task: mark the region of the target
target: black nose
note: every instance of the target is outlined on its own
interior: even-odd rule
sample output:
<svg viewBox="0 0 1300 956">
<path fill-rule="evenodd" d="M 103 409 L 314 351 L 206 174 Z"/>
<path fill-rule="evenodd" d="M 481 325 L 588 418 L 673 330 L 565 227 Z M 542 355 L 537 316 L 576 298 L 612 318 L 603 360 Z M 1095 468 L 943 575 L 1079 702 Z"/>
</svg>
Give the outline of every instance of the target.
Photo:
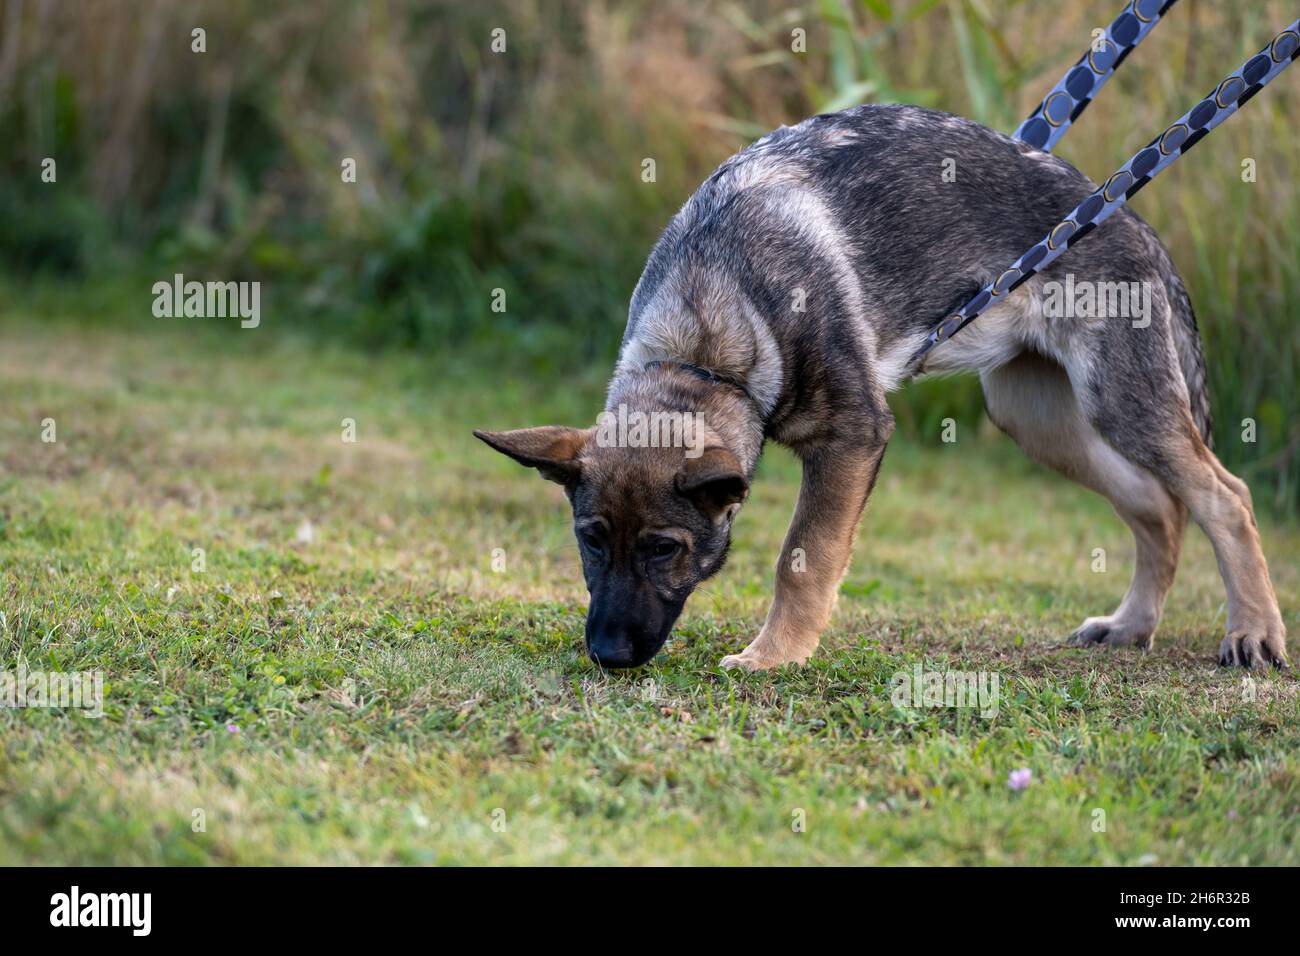
<svg viewBox="0 0 1300 956">
<path fill-rule="evenodd" d="M 633 667 L 642 662 L 638 658 L 638 653 L 633 643 L 626 635 L 620 634 L 594 636 L 589 642 L 588 652 L 591 659 L 603 668 L 613 669 Z"/>
</svg>

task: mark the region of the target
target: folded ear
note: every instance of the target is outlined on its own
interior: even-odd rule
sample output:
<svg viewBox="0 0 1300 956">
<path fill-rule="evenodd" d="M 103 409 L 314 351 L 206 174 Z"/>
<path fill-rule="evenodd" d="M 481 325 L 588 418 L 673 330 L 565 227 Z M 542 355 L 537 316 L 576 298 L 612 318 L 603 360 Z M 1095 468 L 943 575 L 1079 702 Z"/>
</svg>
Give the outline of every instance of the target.
<svg viewBox="0 0 1300 956">
<path fill-rule="evenodd" d="M 744 500 L 748 492 L 748 482 L 740 462 L 730 450 L 720 446 L 709 446 L 696 458 L 688 458 L 675 478 L 678 492 L 694 501 L 701 511 L 715 523 Z"/>
<path fill-rule="evenodd" d="M 564 485 L 576 481 L 580 474 L 579 455 L 592 431 L 561 426 L 541 426 L 502 432 L 474 431 L 474 435 L 496 450 L 526 466 L 536 468 L 543 477 Z"/>
</svg>

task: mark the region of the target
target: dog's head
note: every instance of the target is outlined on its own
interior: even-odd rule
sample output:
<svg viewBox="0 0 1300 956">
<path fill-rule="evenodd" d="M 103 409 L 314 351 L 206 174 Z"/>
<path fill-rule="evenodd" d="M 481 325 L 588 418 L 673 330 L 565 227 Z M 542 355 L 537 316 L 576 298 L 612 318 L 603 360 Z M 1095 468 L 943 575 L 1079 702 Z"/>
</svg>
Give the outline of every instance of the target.
<svg viewBox="0 0 1300 956">
<path fill-rule="evenodd" d="M 729 547 L 731 520 L 748 493 L 747 479 L 738 457 L 721 445 L 702 442 L 698 448 L 607 446 L 596 440 L 596 430 L 544 426 L 505 432 L 474 432 L 486 444 L 563 486 L 573 508 L 574 526 L 590 598 L 586 627 L 586 648 L 592 659 L 605 668 L 635 667 L 651 659 L 662 647 L 693 588 L 720 569 Z"/>
</svg>

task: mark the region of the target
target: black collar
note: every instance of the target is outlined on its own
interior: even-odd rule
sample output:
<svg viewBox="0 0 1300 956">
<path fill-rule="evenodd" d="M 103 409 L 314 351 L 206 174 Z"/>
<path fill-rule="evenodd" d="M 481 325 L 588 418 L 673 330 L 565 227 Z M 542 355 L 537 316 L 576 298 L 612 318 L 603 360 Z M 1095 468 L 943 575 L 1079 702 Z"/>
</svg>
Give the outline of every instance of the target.
<svg viewBox="0 0 1300 956">
<path fill-rule="evenodd" d="M 757 407 L 759 404 L 747 387 L 739 380 L 729 376 L 721 375 L 711 370 L 689 363 L 678 361 L 655 360 L 645 364 L 644 370 L 649 371 L 655 368 L 663 366 L 678 368 L 691 374 L 707 382 L 729 386 L 739 390 Z"/>
</svg>

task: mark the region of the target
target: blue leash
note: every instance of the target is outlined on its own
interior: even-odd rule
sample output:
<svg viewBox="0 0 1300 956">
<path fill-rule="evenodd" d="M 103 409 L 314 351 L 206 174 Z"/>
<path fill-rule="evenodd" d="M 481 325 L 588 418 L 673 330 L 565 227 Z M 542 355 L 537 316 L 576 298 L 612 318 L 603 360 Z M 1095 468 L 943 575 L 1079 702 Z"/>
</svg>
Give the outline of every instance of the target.
<svg viewBox="0 0 1300 956">
<path fill-rule="evenodd" d="M 1267 46 L 1226 78 L 1204 98 L 1124 164 L 1036 244 L 975 295 L 969 302 L 934 328 L 921 348 L 911 358 L 915 370 L 931 348 L 946 340 L 1058 258 L 1067 249 L 1085 237 L 1156 176 L 1243 105 L 1300 56 L 1300 18 L 1277 35 Z M 1020 127 L 1022 132 L 1032 123 L 1051 98 Z M 1136 8 L 1142 0 L 1135 0 L 1131 7 Z M 1154 25 L 1154 17 L 1146 26 Z"/>
<path fill-rule="evenodd" d="M 1145 37 L 1176 0 L 1133 0 L 1123 10 L 1030 114 L 1013 135 L 1018 139 L 1041 150 L 1050 152 L 1122 62 Z"/>
</svg>

